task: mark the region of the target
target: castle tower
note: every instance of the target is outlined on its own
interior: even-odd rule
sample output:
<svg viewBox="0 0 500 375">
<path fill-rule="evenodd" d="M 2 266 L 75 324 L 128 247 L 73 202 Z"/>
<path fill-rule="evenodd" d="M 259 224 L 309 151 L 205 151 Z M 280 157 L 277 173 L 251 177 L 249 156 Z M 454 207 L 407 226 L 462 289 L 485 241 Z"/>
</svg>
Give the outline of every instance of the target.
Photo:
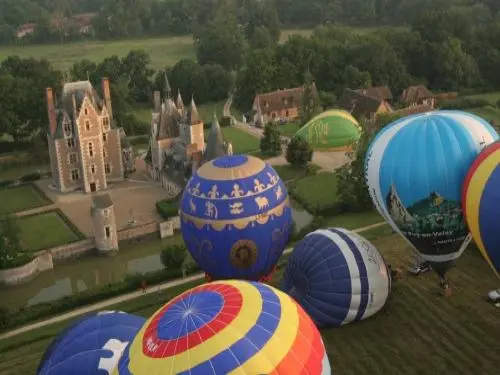
<svg viewBox="0 0 500 375">
<path fill-rule="evenodd" d="M 192 97 L 190 105 L 187 111 L 187 123 L 185 124 L 186 128 L 186 143 L 195 145 L 193 150 L 199 151 L 203 151 L 205 149 L 204 130 L 204 124 L 200 117 L 193 97 Z"/>
<path fill-rule="evenodd" d="M 115 214 L 114 209 L 114 205 L 109 194 L 104 194 L 95 196 L 92 199 L 91 216 L 92 218 L 93 230 L 95 245 L 99 253 L 113 255 L 119 250 Z"/>
<path fill-rule="evenodd" d="M 182 117 L 184 114 L 185 107 L 183 101 L 181 94 L 179 89 L 178 91 L 177 98 L 175 103 L 179 113 Z"/>
<path fill-rule="evenodd" d="M 226 155 L 226 148 L 223 135 L 217 118 L 214 113 L 214 118 L 211 127 L 209 135 L 207 140 L 207 144 L 204 156 L 204 161 L 206 162 L 222 156 Z"/>
</svg>

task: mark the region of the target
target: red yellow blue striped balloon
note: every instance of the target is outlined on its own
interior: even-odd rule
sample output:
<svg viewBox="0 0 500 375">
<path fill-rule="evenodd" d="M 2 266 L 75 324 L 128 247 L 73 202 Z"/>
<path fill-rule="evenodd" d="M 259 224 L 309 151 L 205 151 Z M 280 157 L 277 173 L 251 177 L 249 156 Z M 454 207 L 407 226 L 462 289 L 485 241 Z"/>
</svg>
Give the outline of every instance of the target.
<svg viewBox="0 0 500 375">
<path fill-rule="evenodd" d="M 148 320 L 124 353 L 113 375 L 149 375 L 180 374 L 185 375 L 260 374 L 291 375 L 297 374 L 320 375 L 331 375 L 331 367 L 319 331 L 304 310 L 286 294 L 265 284 L 238 280 L 214 282 L 196 287 L 178 296 L 161 308 Z"/>
<path fill-rule="evenodd" d="M 466 177 L 463 192 L 463 200 L 462 204 L 464 211 L 464 215 L 473 238 L 484 257 L 500 278 L 500 166 L 500 142 L 497 141 L 484 149 L 475 160 L 470 169 Z"/>
</svg>

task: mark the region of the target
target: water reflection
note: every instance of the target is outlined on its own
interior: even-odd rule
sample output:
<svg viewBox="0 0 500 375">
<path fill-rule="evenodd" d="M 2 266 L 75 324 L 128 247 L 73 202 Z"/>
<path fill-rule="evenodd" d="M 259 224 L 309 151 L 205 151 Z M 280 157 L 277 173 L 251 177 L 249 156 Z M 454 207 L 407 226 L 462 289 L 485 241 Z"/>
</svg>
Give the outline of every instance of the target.
<svg viewBox="0 0 500 375">
<path fill-rule="evenodd" d="M 177 243 L 181 241 L 180 235 L 170 239 L 162 240 L 154 240 L 121 246 L 119 253 L 113 257 L 105 257 L 89 256 L 76 261 L 58 265 L 55 269 L 41 273 L 32 281 L 26 284 L 10 288 L 3 287 L 0 291 L 0 300 L 12 310 L 22 306 L 51 301 L 76 292 L 96 288 L 109 283 L 119 282 L 128 274 L 149 272 L 161 269 L 160 252 L 163 247 L 169 244 Z M 296 203 L 292 202 L 293 216 L 297 230 L 301 229 L 312 220 L 312 216 Z"/>
</svg>

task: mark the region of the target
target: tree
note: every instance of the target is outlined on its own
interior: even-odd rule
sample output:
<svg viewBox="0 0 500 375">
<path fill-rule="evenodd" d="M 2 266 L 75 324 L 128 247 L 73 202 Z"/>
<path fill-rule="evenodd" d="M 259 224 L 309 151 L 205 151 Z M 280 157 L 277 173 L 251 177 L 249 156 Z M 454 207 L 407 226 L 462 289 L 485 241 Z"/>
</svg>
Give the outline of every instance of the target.
<svg viewBox="0 0 500 375">
<path fill-rule="evenodd" d="M 162 250 L 161 255 L 161 261 L 164 267 L 169 270 L 172 269 L 179 269 L 182 265 L 187 253 L 187 248 L 183 245 L 171 245 L 173 246 L 168 246 Z"/>
<path fill-rule="evenodd" d="M 281 154 L 281 145 L 280 132 L 276 123 L 270 122 L 265 126 L 262 138 L 260 140 L 260 149 L 263 154 L 275 156 Z"/>
<path fill-rule="evenodd" d="M 0 219 L 0 269 L 4 269 L 16 266 L 18 261 L 26 255 L 22 251 L 20 239 L 20 229 L 16 220 L 13 216 L 5 214 L 1 214 Z"/>
<path fill-rule="evenodd" d="M 304 125 L 316 115 L 320 112 L 321 106 L 312 75 L 310 73 L 306 73 L 305 78 L 304 90 L 301 101 L 300 113 L 300 117 L 301 125 Z"/>
<path fill-rule="evenodd" d="M 344 209 L 352 211 L 364 211 L 372 209 L 372 204 L 367 185 L 366 186 L 365 169 L 364 165 L 366 155 L 370 144 L 379 130 L 388 124 L 398 119 L 399 115 L 382 115 L 377 117 L 376 122 L 363 122 L 362 127 L 364 130 L 356 145 L 355 150 L 349 154 L 350 162 L 336 171 L 337 181 L 337 190 L 340 202 L 344 205 Z"/>
<path fill-rule="evenodd" d="M 224 0 L 216 11 L 214 16 L 200 32 L 195 40 L 197 59 L 201 65 L 208 64 L 217 64 L 221 65 L 228 70 L 233 70 L 241 66 L 243 61 L 245 46 L 246 48 L 245 38 L 236 17 L 233 1 L 229 0 Z"/>
<path fill-rule="evenodd" d="M 308 163 L 312 161 L 313 154 L 313 150 L 310 144 L 304 138 L 300 137 L 293 137 L 288 145 L 286 152 L 286 159 L 288 163 L 295 167 L 307 167 Z"/>
</svg>

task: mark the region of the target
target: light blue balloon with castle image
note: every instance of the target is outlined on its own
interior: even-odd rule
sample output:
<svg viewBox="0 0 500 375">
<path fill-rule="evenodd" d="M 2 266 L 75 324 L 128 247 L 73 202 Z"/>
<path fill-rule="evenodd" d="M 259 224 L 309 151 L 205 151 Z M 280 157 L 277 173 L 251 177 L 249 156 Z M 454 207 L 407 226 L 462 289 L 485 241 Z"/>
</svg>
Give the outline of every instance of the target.
<svg viewBox="0 0 500 375">
<path fill-rule="evenodd" d="M 442 277 L 464 250 L 470 238 L 463 216 L 461 205 L 462 188 L 467 171 L 481 150 L 498 138 L 498 134 L 488 122 L 477 116 L 463 111 L 434 111 L 400 119 L 383 128 L 377 135 L 369 147 L 365 163 L 365 174 L 371 197 L 377 209 L 390 225 L 407 239 L 423 258 L 433 263 L 433 267 Z"/>
</svg>

